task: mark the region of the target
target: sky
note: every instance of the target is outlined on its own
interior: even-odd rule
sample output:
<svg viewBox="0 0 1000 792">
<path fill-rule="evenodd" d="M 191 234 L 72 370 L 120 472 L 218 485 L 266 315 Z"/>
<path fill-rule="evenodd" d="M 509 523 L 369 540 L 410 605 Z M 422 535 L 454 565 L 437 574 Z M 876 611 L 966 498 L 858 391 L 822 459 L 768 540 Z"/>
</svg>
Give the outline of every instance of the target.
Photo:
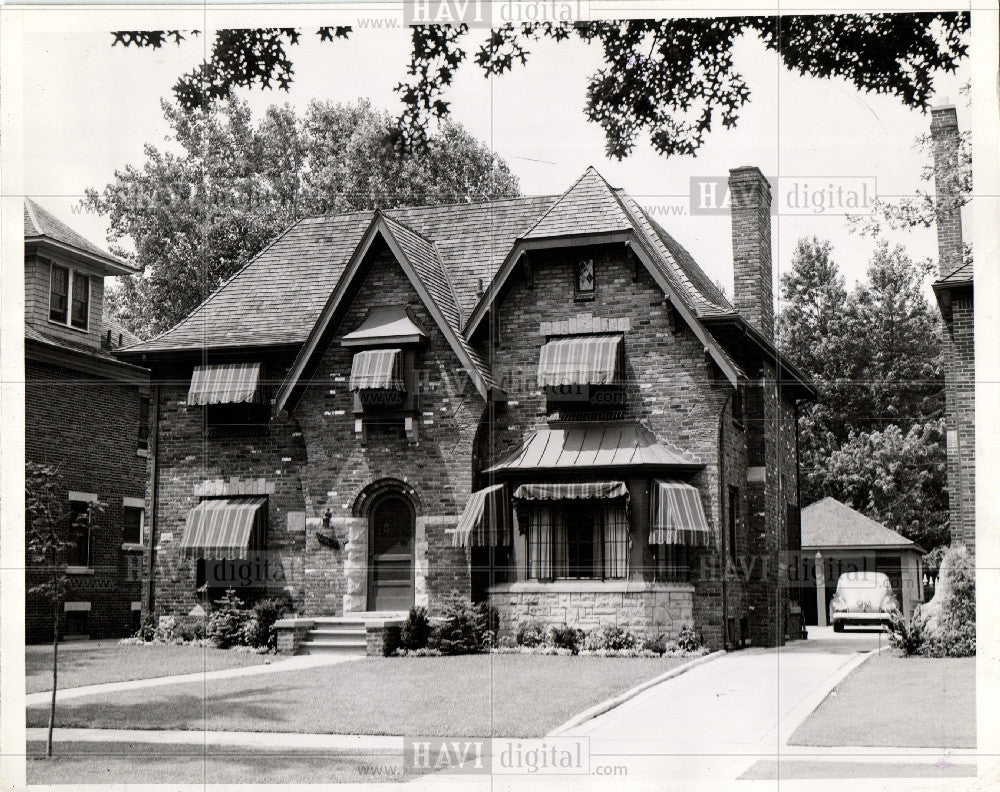
<svg viewBox="0 0 1000 792">
<path fill-rule="evenodd" d="M 600 47 L 574 41 L 534 44 L 528 65 L 488 81 L 471 59 L 459 70 L 447 96 L 454 118 L 508 161 L 526 194 L 550 194 L 565 191 L 591 164 L 614 186 L 622 187 L 651 212 L 729 294 L 733 291 L 729 217 L 688 213 L 691 177 L 725 178 L 730 168 L 753 164 L 778 181 L 782 195 L 791 185 L 872 184 L 882 198 L 913 194 L 921 186 L 920 173 L 927 161 L 914 140 L 928 131 L 929 115 L 906 108 L 896 98 L 863 93 L 845 81 L 804 77 L 790 72 L 755 39 L 739 43 L 735 63 L 752 91 L 734 130 L 714 129 L 695 157 L 662 157 L 643 137 L 631 155 L 620 162 L 605 156 L 603 130 L 584 116 L 587 78 L 601 66 Z M 205 37 L 155 51 L 112 47 L 108 31 L 61 28 L 50 23 L 25 26 L 23 73 L 25 104 L 23 123 L 25 191 L 91 240 L 105 245 L 107 225 L 103 218 L 83 213 L 76 203 L 87 187 L 101 188 L 126 164 L 140 165 L 146 143 L 169 148 L 159 100 L 170 97 L 175 77 L 196 65 L 203 53 Z M 377 107 L 400 109 L 393 87 L 404 77 L 410 42 L 406 29 L 355 29 L 349 40 L 322 44 L 307 26 L 302 45 L 291 49 L 296 78 L 289 92 L 242 90 L 258 117 L 270 103 L 288 103 L 302 111 L 312 99 L 351 102 L 367 98 Z M 789 265 L 797 238 L 814 236 L 831 241 L 836 260 L 849 283 L 863 277 L 875 242 L 851 233 L 841 212 L 776 215 L 773 228 L 775 278 Z M 938 75 L 934 104 L 957 103 L 960 123 L 969 111 L 959 88 L 969 80 L 968 64 L 955 75 Z M 934 229 L 895 233 L 889 239 L 904 244 L 913 259 L 937 258 Z M 467 49 L 475 48 L 485 31 L 473 31 Z"/>
</svg>

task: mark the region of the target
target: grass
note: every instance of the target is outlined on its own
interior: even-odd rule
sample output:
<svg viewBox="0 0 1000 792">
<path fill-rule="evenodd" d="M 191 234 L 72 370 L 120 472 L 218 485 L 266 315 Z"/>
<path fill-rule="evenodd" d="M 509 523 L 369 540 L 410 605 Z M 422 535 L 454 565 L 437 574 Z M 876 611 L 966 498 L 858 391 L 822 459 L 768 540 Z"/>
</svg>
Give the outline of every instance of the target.
<svg viewBox="0 0 1000 792">
<path fill-rule="evenodd" d="M 83 784 L 92 783 L 115 784 L 152 784 L 367 783 L 379 781 L 404 782 L 415 775 L 412 769 L 404 772 L 403 755 L 362 752 L 333 756 L 329 752 L 287 751 L 247 751 L 243 749 L 207 749 L 200 745 L 154 745 L 111 743 L 56 743 L 52 759 L 44 759 L 44 743 L 28 743 L 26 770 L 28 784 Z"/>
<path fill-rule="evenodd" d="M 103 683 L 120 682 L 182 674 L 195 673 L 256 665 L 275 660 L 274 656 L 218 649 L 206 646 L 156 644 L 134 645 L 122 645 L 115 642 L 101 642 L 100 645 L 59 647 L 58 687 L 62 689 Z M 25 685 L 28 694 L 51 690 L 52 645 L 29 645 L 25 651 Z"/>
<path fill-rule="evenodd" d="M 184 684 L 67 701 L 57 708 L 57 726 L 68 727 L 250 731 L 427 736 L 504 737 L 542 736 L 583 710 L 688 661 L 684 658 L 617 658 L 500 654 L 447 657 L 366 658 L 351 662 L 265 676 L 217 680 L 207 684 Z M 45 707 L 28 709 L 28 726 L 45 726 Z"/>
<path fill-rule="evenodd" d="M 789 742 L 793 745 L 830 746 L 976 748 L 975 658 L 941 658 L 899 657 L 885 650 L 866 661 L 835 688 L 805 722 L 793 734 Z"/>
</svg>

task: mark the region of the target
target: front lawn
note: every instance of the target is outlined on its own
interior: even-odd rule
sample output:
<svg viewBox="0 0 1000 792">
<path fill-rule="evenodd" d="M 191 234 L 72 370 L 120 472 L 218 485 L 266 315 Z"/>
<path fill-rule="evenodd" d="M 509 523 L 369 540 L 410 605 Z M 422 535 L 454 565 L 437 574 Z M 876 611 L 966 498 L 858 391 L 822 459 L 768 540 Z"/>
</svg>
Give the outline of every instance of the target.
<svg viewBox="0 0 1000 792">
<path fill-rule="evenodd" d="M 197 673 L 255 665 L 273 661 L 276 656 L 224 650 L 206 646 L 160 644 L 126 645 L 103 641 L 93 646 L 72 645 L 59 647 L 58 687 L 62 689 L 103 683 L 120 682 L 182 674 Z M 26 694 L 51 690 L 52 645 L 28 645 L 25 650 Z"/>
<path fill-rule="evenodd" d="M 248 784 L 401 782 L 415 776 L 412 769 L 405 772 L 402 754 L 383 754 L 368 752 L 354 752 L 341 755 L 312 751 L 253 751 L 206 747 L 202 745 L 176 745 L 105 743 L 55 743 L 53 759 L 44 758 L 44 743 L 28 743 L 26 770 L 28 784 L 198 784 Z"/>
<path fill-rule="evenodd" d="M 843 746 L 976 748 L 975 658 L 943 658 L 899 657 L 885 650 L 870 658 L 838 685 L 791 737 L 789 744 L 815 746 Z"/>
<path fill-rule="evenodd" d="M 542 736 L 581 711 L 687 662 L 690 658 L 621 658 L 554 656 L 526 654 L 499 654 L 444 657 L 368 658 L 346 663 L 259 677 L 236 678 L 131 691 L 65 702 L 57 708 L 57 726 L 72 727 L 289 732 L 426 736 L 505 737 Z M 28 726 L 42 726 L 46 723 L 44 706 L 28 710 Z"/>
</svg>

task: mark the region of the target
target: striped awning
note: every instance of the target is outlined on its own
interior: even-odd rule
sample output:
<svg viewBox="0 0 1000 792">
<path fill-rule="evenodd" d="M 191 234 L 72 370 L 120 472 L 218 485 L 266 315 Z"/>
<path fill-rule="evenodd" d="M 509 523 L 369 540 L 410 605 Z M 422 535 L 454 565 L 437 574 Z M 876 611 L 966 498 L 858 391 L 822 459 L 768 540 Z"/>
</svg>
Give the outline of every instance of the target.
<svg viewBox="0 0 1000 792">
<path fill-rule="evenodd" d="M 522 500 L 604 500 L 628 497 L 628 489 L 623 481 L 605 481 L 601 482 L 547 484 L 523 484 L 516 489 L 513 497 Z"/>
<path fill-rule="evenodd" d="M 358 351 L 354 354 L 350 379 L 350 389 L 354 391 L 371 389 L 384 390 L 404 390 L 401 368 L 401 349 L 397 348 Z"/>
<path fill-rule="evenodd" d="M 201 406 L 215 404 L 261 403 L 263 399 L 260 386 L 261 362 L 195 366 L 189 390 L 187 404 Z"/>
<path fill-rule="evenodd" d="M 706 519 L 699 491 L 689 484 L 672 480 L 653 480 L 651 491 L 651 509 L 649 545 L 665 545 L 710 546 L 712 542 L 712 533 Z"/>
<path fill-rule="evenodd" d="M 578 336 L 556 339 L 543 345 L 540 352 L 537 377 L 538 387 L 553 387 L 573 385 L 610 385 L 620 383 L 622 335 L 609 335 L 605 336 Z"/>
<path fill-rule="evenodd" d="M 263 550 L 267 499 L 263 497 L 238 497 L 203 500 L 189 512 L 181 543 L 181 554 L 189 557 L 231 559 L 244 558 L 248 551 Z"/>
<path fill-rule="evenodd" d="M 513 544 L 513 534 L 511 525 L 508 489 L 504 484 L 496 484 L 477 491 L 472 494 L 453 534 L 453 546 L 459 547 L 470 546 L 509 546 Z"/>
</svg>

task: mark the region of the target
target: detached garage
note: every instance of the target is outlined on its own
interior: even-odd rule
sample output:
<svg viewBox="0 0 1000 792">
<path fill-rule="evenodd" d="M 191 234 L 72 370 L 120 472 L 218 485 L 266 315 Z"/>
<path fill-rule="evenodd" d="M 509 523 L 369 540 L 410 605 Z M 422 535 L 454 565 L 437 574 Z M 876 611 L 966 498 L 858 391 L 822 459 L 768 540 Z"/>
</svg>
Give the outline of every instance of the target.
<svg viewBox="0 0 1000 792">
<path fill-rule="evenodd" d="M 905 617 L 909 618 L 917 604 L 923 602 L 922 558 L 924 550 L 905 537 L 828 496 L 801 511 L 801 536 L 805 575 L 803 580 L 813 583 L 814 593 L 804 589 L 801 601 L 806 624 L 824 626 L 828 623 L 829 605 L 841 574 L 861 571 L 882 572 L 889 578 Z"/>
</svg>

